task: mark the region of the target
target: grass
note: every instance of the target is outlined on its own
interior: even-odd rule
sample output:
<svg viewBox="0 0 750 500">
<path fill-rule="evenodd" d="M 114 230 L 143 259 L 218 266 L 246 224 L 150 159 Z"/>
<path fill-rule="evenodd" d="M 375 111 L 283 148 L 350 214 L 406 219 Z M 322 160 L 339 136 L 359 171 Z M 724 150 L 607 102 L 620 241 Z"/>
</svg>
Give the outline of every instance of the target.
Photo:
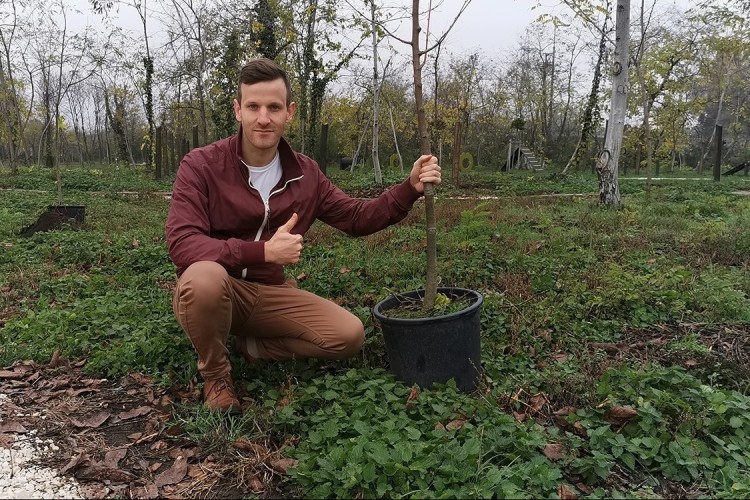
<svg viewBox="0 0 750 500">
<path fill-rule="evenodd" d="M 210 444 L 214 455 L 239 437 L 267 440 L 267 445 L 298 461 L 281 485 L 287 493 L 310 497 L 552 497 L 567 491 L 590 497 L 660 497 L 678 494 L 733 498 L 750 496 L 750 405 L 746 339 L 750 326 L 750 198 L 731 193 L 750 186 L 742 176 L 715 182 L 657 181 L 647 197 L 643 180 L 623 179 L 624 209 L 615 212 L 596 206 L 596 178 L 582 173 L 564 177 L 550 173 L 499 173 L 476 171 L 464 176 L 465 187 L 441 186 L 437 200 L 440 285 L 475 289 L 486 297 L 481 314 L 484 377 L 476 394 L 462 394 L 450 384 L 421 392 L 402 385 L 389 374 L 382 337 L 372 319 L 370 307 L 390 294 L 422 288 L 424 225 L 420 204 L 401 224 L 365 238 L 351 239 L 319 223 L 307 235 L 304 261 L 288 268 L 288 276 L 304 277 L 299 286 L 333 300 L 362 318 L 368 338 L 359 357 L 332 364 L 313 360 L 249 365 L 234 356 L 234 377 L 252 401 L 247 415 L 217 437 L 218 422 L 199 408 L 177 408 L 175 416 L 192 440 Z M 171 293 L 176 277 L 165 250 L 163 230 L 169 200 L 148 192 L 169 190 L 168 182 L 156 183 L 131 170 L 68 169 L 65 202 L 86 204 L 86 225 L 22 238 L 16 235 L 54 201 L 54 184 L 47 170 L 31 167 L 16 177 L 1 173 L 0 210 L 0 366 L 22 358 L 47 361 L 56 349 L 67 357 L 87 359 L 86 370 L 98 376 L 118 377 L 133 371 L 149 372 L 165 383 L 186 382 L 196 377 L 193 350 L 171 315 Z M 336 182 L 351 194 L 378 192 L 366 173 L 330 171 Z M 624 407 L 636 410 L 627 420 L 612 417 Z M 387 171 L 386 182 L 395 183 L 404 176 Z M 568 197 L 543 197 L 539 194 L 576 194 Z"/>
</svg>

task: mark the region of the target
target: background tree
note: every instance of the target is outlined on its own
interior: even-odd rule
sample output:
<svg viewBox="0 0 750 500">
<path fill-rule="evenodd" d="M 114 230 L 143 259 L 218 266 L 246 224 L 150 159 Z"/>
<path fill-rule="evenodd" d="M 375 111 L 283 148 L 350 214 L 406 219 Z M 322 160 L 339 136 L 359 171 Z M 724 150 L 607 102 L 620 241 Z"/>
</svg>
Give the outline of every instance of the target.
<svg viewBox="0 0 750 500">
<path fill-rule="evenodd" d="M 600 203 L 605 206 L 618 209 L 621 205 L 621 198 L 618 179 L 618 166 L 627 109 L 630 27 L 630 0 L 616 0 L 616 38 L 613 62 L 612 94 L 610 106 L 610 116 L 604 148 L 598 159 L 596 167 L 599 180 L 599 189 Z"/>
</svg>

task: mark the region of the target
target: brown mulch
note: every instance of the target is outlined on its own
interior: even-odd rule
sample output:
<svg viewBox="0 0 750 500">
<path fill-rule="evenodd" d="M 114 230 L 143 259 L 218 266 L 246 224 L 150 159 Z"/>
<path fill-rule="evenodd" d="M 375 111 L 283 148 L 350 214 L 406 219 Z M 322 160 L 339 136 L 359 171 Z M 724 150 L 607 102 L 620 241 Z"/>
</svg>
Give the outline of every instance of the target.
<svg viewBox="0 0 750 500">
<path fill-rule="evenodd" d="M 160 387 L 148 375 L 133 373 L 121 380 L 93 379 L 82 373 L 83 362 L 69 362 L 55 355 L 47 366 L 25 360 L 0 370 L 0 391 L 11 399 L 0 406 L 0 446 L 8 447 L 16 440 L 39 438 L 52 441 L 60 449 L 44 457 L 39 465 L 54 468 L 62 475 L 76 477 L 86 498 L 236 498 L 250 494 L 266 497 L 277 497 L 282 494 L 277 488 L 278 480 L 292 464 L 267 442 L 239 439 L 222 450 L 209 452 L 187 438 L 184 431 L 172 416 L 176 404 L 199 404 L 199 391 L 193 387 Z M 37 430 L 33 437 L 28 431 L 32 429 Z"/>
</svg>

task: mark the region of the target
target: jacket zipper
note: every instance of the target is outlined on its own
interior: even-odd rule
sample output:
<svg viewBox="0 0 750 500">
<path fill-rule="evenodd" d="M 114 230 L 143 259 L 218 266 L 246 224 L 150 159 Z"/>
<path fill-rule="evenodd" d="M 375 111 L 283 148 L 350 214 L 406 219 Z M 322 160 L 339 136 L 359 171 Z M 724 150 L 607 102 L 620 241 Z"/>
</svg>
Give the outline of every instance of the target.
<svg viewBox="0 0 750 500">
<path fill-rule="evenodd" d="M 287 180 L 282 187 L 270 193 L 268 199 L 264 198 L 260 191 L 249 183 L 249 187 L 258 193 L 264 205 L 264 219 L 257 232 L 255 237 L 255 241 L 260 241 L 264 227 L 269 223 L 270 217 L 270 197 L 285 190 L 289 183 L 302 179 L 303 175 L 300 176 Z M 244 280 L 247 274 L 247 268 L 243 268 L 241 275 Z"/>
<path fill-rule="evenodd" d="M 255 188 L 253 187 L 258 192 L 264 204 L 264 219 L 256 234 L 255 241 L 259 241 L 262 235 L 263 230 L 265 226 L 269 223 L 270 217 L 270 198 L 275 195 L 279 193 L 284 191 L 289 184 L 294 181 L 300 180 L 303 176 L 298 176 L 300 177 L 293 178 L 286 181 L 283 186 L 276 190 L 269 193 L 268 199 L 263 198 L 262 194 Z"/>
</svg>

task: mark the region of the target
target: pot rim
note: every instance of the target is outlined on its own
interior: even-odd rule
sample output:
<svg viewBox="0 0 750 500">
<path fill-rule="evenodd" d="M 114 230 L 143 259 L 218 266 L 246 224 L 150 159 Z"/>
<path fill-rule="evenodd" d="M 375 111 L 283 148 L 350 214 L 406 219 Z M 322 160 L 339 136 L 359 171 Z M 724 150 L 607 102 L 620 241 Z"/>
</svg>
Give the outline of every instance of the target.
<svg viewBox="0 0 750 500">
<path fill-rule="evenodd" d="M 372 312 L 376 319 L 383 324 L 397 324 L 414 325 L 414 326 L 455 319 L 472 314 L 483 304 L 483 295 L 479 292 L 475 290 L 458 287 L 439 287 L 437 292 L 462 296 L 472 295 L 475 300 L 466 308 L 455 312 L 443 315 L 418 318 L 394 318 L 385 316 L 382 312 L 395 308 L 393 307 L 383 308 L 385 303 L 401 297 L 424 297 L 424 289 L 413 290 L 408 292 L 392 294 L 379 302 L 372 308 Z"/>
</svg>

